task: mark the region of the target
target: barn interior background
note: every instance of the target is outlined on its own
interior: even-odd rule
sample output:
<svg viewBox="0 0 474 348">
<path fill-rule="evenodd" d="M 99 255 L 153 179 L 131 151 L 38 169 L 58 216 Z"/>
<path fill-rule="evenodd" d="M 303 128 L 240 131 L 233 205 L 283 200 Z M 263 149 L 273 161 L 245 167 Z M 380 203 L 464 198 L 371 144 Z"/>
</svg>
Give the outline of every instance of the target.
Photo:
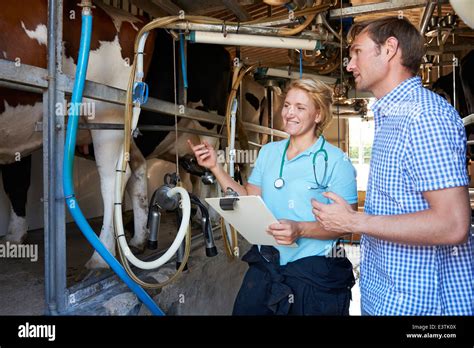
<svg viewBox="0 0 474 348">
<path fill-rule="evenodd" d="M 302 74 L 321 79 L 333 86 L 335 95 L 334 120 L 326 135 L 327 139 L 348 153 L 358 171 L 359 204 L 362 210 L 370 155 L 373 127 L 371 110 L 372 96 L 355 92 L 351 75 L 345 71 L 348 54 L 345 40 L 340 38 L 352 22 L 392 15 L 406 17 L 422 31 L 426 40 L 427 52 L 420 70 L 424 85 L 431 87 L 440 77 L 448 76 L 474 47 L 474 30 L 462 18 L 466 13 L 456 13 L 453 7 L 456 1 L 436 0 L 394 0 L 390 1 L 360 0 L 342 1 L 308 0 L 289 1 L 233 0 L 105 0 L 93 2 L 98 6 L 105 4 L 149 19 L 180 14 L 208 16 L 228 22 L 245 22 L 271 18 L 282 26 L 296 26 L 311 16 L 311 7 L 328 4 L 327 10 L 313 18 L 302 35 L 332 38 L 324 41 L 324 48 L 299 52 L 293 49 L 226 46 L 233 60 L 236 56 L 246 65 L 259 65 L 252 73 L 253 80 L 259 81 L 276 123 L 267 122 L 266 126 L 277 128 L 279 91 L 290 78 L 299 78 L 301 58 Z M 60 190 L 59 174 L 53 162 L 61 159 L 60 151 L 64 124 L 51 124 L 46 119 L 37 128 L 43 131 L 43 149 L 34 153 L 31 186 L 28 194 L 27 219 L 30 232 L 26 243 L 39 245 L 39 261 L 34 263 L 29 260 L 0 260 L 1 293 L 0 314 L 36 314 L 51 313 L 146 314 L 137 299 L 109 272 L 78 277 L 93 249 L 85 243 L 64 207 L 64 201 L 47 198 Z M 229 260 L 222 251 L 221 239 L 216 240 L 221 252 L 217 258 L 206 258 L 202 252 L 202 235 L 196 232 L 189 264 L 190 271 L 154 297 L 166 312 L 172 314 L 229 314 L 233 297 L 246 266 L 241 263 Z M 85 214 L 99 230 L 103 211 L 98 174 L 94 162 L 78 157 L 75 164 L 76 192 Z M 25 74 L 14 74 L 6 60 L 0 58 L 0 87 L 34 88 L 41 93 L 47 90 L 60 96 L 71 92 L 71 80 L 58 80 L 58 91 L 53 92 L 54 86 L 44 81 L 34 81 Z M 0 188 L 0 236 L 7 234 L 11 203 Z M 472 96 L 451 95 L 445 94 L 465 118 L 471 113 L 463 103 Z M 174 264 L 144 276 L 157 280 L 167 279 L 174 271 Z M 160 251 L 166 249 L 171 242 L 171 234 L 160 241 Z M 103 97 L 118 100 L 124 97 L 112 91 L 106 91 Z M 154 175 L 152 171 L 148 173 L 149 185 L 155 186 Z M 357 241 L 350 237 L 347 242 L 357 249 Z M 299 21 L 290 20 L 289 13 L 295 14 Z M 51 1 L 61 10 L 62 1 Z M 154 160 L 149 159 L 148 168 L 153 168 Z M 173 231 L 174 223 L 168 220 L 169 229 Z M 96 94 L 99 89 L 90 89 Z M 456 89 L 462 85 L 460 79 Z"/>
</svg>

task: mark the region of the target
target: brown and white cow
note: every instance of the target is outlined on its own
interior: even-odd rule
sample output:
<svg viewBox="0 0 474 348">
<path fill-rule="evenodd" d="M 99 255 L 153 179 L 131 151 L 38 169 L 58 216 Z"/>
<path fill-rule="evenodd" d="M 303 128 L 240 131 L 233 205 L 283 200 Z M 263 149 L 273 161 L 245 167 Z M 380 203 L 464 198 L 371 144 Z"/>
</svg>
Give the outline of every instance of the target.
<svg viewBox="0 0 474 348">
<path fill-rule="evenodd" d="M 13 164 L 13 169 L 3 167 L 4 188 L 12 201 L 12 214 L 6 239 L 20 244 L 26 236 L 25 205 L 29 179 L 28 156 L 42 145 L 42 134 L 34 132 L 36 122 L 42 119 L 42 104 L 40 95 L 0 88 L 0 164 Z M 138 31 L 145 23 L 141 19 L 98 2 L 93 12 L 93 29 L 87 79 L 122 89 L 126 88 L 133 59 L 133 44 Z M 36 1 L 19 0 L 2 4 L 0 15 L 0 55 L 3 59 L 46 68 L 47 38 L 47 0 Z M 113 204 L 114 176 L 116 161 L 123 138 L 123 130 L 93 130 L 79 135 L 78 146 L 85 145 L 91 140 L 100 178 L 104 210 L 103 224 L 101 229 L 100 238 L 110 252 L 115 255 L 115 243 L 113 235 Z M 135 232 L 130 244 L 139 249 L 143 248 L 147 234 L 146 223 L 148 204 L 146 178 L 146 163 L 143 155 L 136 145 L 132 144 L 130 163 L 132 172 L 127 185 L 127 190 L 131 198 L 134 211 L 134 228 Z M 80 9 L 74 0 L 64 0 L 64 38 L 63 73 L 74 76 L 80 39 L 81 22 Z M 161 56 L 163 49 L 158 40 L 152 56 L 153 40 L 149 39 L 145 51 L 145 70 L 157 54 L 160 59 L 153 62 L 147 80 L 150 86 L 150 95 L 161 99 L 170 100 L 169 96 L 173 91 L 173 85 L 168 77 L 172 75 L 173 64 L 163 65 L 170 62 Z M 92 123 L 123 123 L 123 108 L 113 104 L 84 99 L 83 103 L 94 103 L 95 112 Z M 107 266 L 96 252 L 85 266 L 89 268 L 101 268 Z M 138 143 L 152 144 L 161 140 L 160 136 L 153 132 L 153 140 L 149 142 L 149 136 L 143 136 L 136 139 Z M 158 117 L 154 114 L 152 124 L 168 123 L 172 118 L 166 116 Z M 212 66 L 214 62 L 211 55 L 204 64 Z M 158 92 L 153 95 L 154 83 L 158 84 Z M 19 169 L 23 170 L 23 175 L 14 174 Z M 148 115 L 144 112 L 144 119 L 147 124 Z M 161 71 L 153 73 L 154 68 L 160 68 Z M 23 179 L 21 183 L 15 182 L 19 177 Z M 209 83 L 208 91 L 213 85 Z M 89 117 L 83 119 L 86 123 Z"/>
</svg>

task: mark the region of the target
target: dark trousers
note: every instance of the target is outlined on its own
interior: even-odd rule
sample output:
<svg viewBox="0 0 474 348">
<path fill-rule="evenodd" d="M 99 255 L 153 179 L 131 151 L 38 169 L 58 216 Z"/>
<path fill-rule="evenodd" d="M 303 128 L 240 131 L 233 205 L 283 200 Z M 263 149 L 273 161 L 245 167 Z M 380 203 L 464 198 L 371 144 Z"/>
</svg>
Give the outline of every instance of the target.
<svg viewBox="0 0 474 348">
<path fill-rule="evenodd" d="M 277 249 L 270 247 L 261 247 L 262 255 L 254 245 L 242 259 L 250 264 L 234 304 L 233 315 L 349 315 L 349 307 L 351 296 L 351 289 L 354 284 L 354 278 L 350 261 L 345 257 L 336 257 L 314 256 L 300 259 L 283 266 L 279 266 L 279 255 Z M 341 255 L 339 252 L 331 255 Z"/>
</svg>

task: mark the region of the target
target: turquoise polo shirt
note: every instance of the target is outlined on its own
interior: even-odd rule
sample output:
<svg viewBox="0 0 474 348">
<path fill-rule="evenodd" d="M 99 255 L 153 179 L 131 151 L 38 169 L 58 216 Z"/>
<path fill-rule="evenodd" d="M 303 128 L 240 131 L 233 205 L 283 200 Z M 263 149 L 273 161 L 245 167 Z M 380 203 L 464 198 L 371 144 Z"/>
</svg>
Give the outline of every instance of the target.
<svg viewBox="0 0 474 348">
<path fill-rule="evenodd" d="M 332 203 L 321 194 L 326 191 L 331 191 L 342 197 L 350 204 L 357 203 L 356 171 L 346 154 L 326 141 L 323 147 L 328 155 L 328 165 L 326 177 L 323 183 L 324 167 L 324 158 L 322 154 L 318 154 L 315 161 L 317 178 L 320 184 L 329 186 L 325 189 L 309 189 L 316 186 L 312 163 L 314 153 L 320 149 L 323 140 L 320 136 L 317 141 L 309 148 L 292 159 L 284 159 L 282 178 L 286 184 L 280 189 L 274 188 L 274 182 L 279 176 L 283 153 L 288 139 L 276 142 L 268 143 L 261 148 L 251 175 L 248 182 L 261 188 L 263 200 L 277 219 L 284 219 L 298 221 L 316 221 L 312 211 L 311 198 L 324 203 Z M 284 246 L 276 246 L 280 253 L 280 264 L 285 265 L 290 262 L 309 256 L 325 256 L 338 240 L 321 240 L 310 238 L 299 238 L 296 242 L 299 246 L 295 248 Z"/>
</svg>

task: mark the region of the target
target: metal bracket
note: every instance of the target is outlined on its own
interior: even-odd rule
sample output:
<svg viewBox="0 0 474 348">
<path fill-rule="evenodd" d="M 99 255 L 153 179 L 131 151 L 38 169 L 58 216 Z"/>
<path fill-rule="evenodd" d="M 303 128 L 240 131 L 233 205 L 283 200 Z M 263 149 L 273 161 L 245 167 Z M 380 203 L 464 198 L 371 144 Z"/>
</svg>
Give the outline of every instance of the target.
<svg viewBox="0 0 474 348">
<path fill-rule="evenodd" d="M 237 197 L 224 197 L 219 200 L 219 204 L 221 208 L 222 209 L 227 211 L 230 210 L 234 210 L 235 204 L 235 202 L 239 200 L 239 198 Z"/>
<path fill-rule="evenodd" d="M 232 188 L 228 187 L 225 193 L 226 193 L 224 197 L 219 200 L 219 204 L 221 208 L 222 209 L 227 211 L 230 210 L 234 210 L 235 204 L 239 199 L 238 197 L 238 193 L 233 190 Z"/>
</svg>

